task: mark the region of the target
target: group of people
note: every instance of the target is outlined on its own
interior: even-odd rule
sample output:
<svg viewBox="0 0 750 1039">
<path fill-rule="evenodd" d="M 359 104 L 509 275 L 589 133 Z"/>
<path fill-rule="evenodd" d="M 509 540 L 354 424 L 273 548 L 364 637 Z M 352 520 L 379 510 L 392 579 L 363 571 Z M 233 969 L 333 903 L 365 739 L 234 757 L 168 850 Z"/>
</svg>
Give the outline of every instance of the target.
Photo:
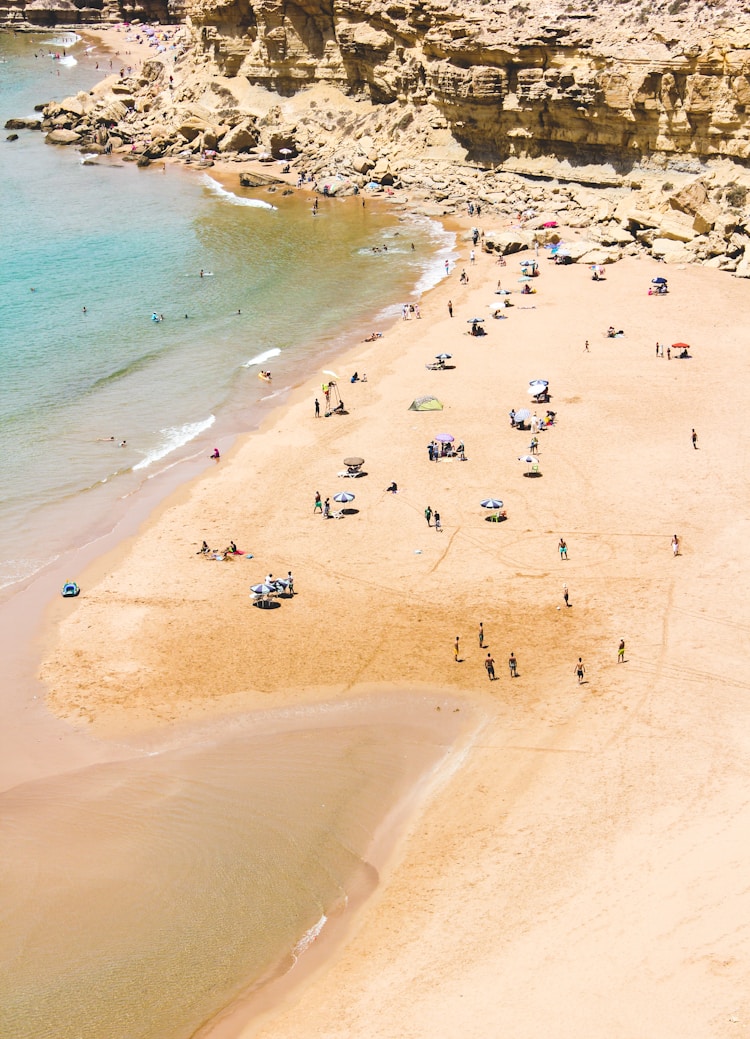
<svg viewBox="0 0 750 1039">
<path fill-rule="evenodd" d="M 203 540 L 201 547 L 196 553 L 207 558 L 222 560 L 227 560 L 242 554 L 238 551 L 237 546 L 234 541 L 230 541 L 229 545 L 222 550 L 211 549 L 206 541 Z"/>
<path fill-rule="evenodd" d="M 441 458 L 457 458 L 465 462 L 466 458 L 464 441 L 460 441 L 454 450 L 452 443 L 433 440 L 427 444 L 428 456 L 429 461 L 433 461 L 437 462 Z"/>
</svg>

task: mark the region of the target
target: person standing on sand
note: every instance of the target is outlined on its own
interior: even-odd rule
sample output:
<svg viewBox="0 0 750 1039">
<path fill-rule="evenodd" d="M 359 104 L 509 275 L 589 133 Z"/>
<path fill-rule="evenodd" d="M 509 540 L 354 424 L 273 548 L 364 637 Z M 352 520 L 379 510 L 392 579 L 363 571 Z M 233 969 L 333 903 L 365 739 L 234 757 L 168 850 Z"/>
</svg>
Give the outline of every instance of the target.
<svg viewBox="0 0 750 1039">
<path fill-rule="evenodd" d="M 316 491 L 315 496 L 314 507 L 314 511 L 322 511 L 323 507 L 320 492 Z"/>
<path fill-rule="evenodd" d="M 675 532 L 671 543 L 673 554 L 673 556 L 677 556 L 679 553 L 679 541 L 678 537 Z"/>
<path fill-rule="evenodd" d="M 585 672 L 585 667 L 580 656 L 579 656 L 577 664 L 574 671 L 577 676 L 579 685 L 583 683 Z"/>
<path fill-rule="evenodd" d="M 618 648 L 618 665 L 620 662 L 624 662 L 625 644 L 624 639 L 621 639 Z"/>
<path fill-rule="evenodd" d="M 489 652 L 484 662 L 484 665 L 487 671 L 488 677 L 490 681 L 495 681 L 494 661 Z"/>
<path fill-rule="evenodd" d="M 563 589 L 563 596 L 566 607 L 570 607 L 569 600 L 569 596 L 567 584 L 564 584 Z"/>
<path fill-rule="evenodd" d="M 427 522 L 428 528 L 431 524 L 432 512 L 431 507 L 428 505 L 424 511 L 424 514 Z"/>
<path fill-rule="evenodd" d="M 452 319 L 453 315 L 453 307 L 452 300 L 449 300 L 447 305 L 448 309 L 449 315 Z"/>
<path fill-rule="evenodd" d="M 586 340 L 584 346 L 584 352 L 590 352 L 589 347 L 589 342 L 590 341 Z"/>
<path fill-rule="evenodd" d="M 567 545 L 564 539 L 560 537 L 558 548 L 561 560 L 568 558 L 567 553 Z"/>
<path fill-rule="evenodd" d="M 481 621 L 479 624 L 478 636 L 479 642 L 479 647 L 482 648 L 484 647 L 484 639 L 483 624 Z"/>
<path fill-rule="evenodd" d="M 454 646 L 454 658 L 455 662 L 459 662 L 459 636 L 456 636 Z"/>
<path fill-rule="evenodd" d="M 513 678 L 517 677 L 517 661 L 513 652 L 511 651 L 508 662 L 510 677 Z"/>
<path fill-rule="evenodd" d="M 315 416 L 317 419 L 320 415 L 320 405 L 319 401 L 316 397 L 314 403 L 314 408 Z"/>
<path fill-rule="evenodd" d="M 441 529 L 441 523 L 440 514 L 435 510 L 434 517 L 435 522 L 434 525 L 435 529 L 439 532 Z"/>
<path fill-rule="evenodd" d="M 697 450 L 697 445 L 698 437 L 694 427 L 691 432 L 691 437 L 693 448 Z"/>
</svg>

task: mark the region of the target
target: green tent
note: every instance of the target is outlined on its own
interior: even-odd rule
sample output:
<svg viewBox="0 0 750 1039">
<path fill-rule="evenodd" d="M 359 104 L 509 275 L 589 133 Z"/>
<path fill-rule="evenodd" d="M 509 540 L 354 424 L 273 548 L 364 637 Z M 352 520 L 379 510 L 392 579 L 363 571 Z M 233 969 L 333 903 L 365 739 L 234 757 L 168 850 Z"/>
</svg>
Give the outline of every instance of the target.
<svg viewBox="0 0 750 1039">
<path fill-rule="evenodd" d="M 431 411 L 443 409 L 443 404 L 434 396 L 429 395 L 416 398 L 410 405 L 409 410 L 420 411 Z"/>
</svg>

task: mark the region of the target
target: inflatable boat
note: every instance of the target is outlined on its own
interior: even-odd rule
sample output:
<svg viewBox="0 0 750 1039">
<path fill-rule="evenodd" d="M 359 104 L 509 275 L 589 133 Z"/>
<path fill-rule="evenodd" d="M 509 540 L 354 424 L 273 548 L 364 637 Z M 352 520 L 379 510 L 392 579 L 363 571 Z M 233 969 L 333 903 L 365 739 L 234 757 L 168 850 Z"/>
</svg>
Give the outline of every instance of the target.
<svg viewBox="0 0 750 1039">
<path fill-rule="evenodd" d="M 64 584 L 61 593 L 63 597 L 75 597 L 79 595 L 80 589 L 76 582 L 70 581 Z"/>
</svg>

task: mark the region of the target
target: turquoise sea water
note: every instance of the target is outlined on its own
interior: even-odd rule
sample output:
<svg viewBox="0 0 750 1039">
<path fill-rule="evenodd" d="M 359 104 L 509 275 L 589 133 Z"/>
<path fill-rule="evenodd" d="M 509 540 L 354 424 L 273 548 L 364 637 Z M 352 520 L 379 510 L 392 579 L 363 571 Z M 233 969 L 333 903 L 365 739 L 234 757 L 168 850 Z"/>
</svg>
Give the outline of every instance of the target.
<svg viewBox="0 0 750 1039">
<path fill-rule="evenodd" d="M 411 218 L 407 222 L 372 200 L 321 200 L 319 215 L 311 216 L 311 196 L 246 192 L 198 171 L 141 169 L 117 159 L 83 163 L 77 149 L 48 147 L 39 133 L 21 131 L 17 142 L 0 141 L 0 181 L 3 201 L 0 234 L 0 448 L 3 476 L 0 504 L 0 587 L 9 589 L 72 545 L 81 545 L 105 530 L 113 503 L 136 492 L 146 479 L 182 459 L 206 456 L 215 439 L 248 428 L 299 378 L 320 370 L 326 356 L 396 312 L 401 302 L 437 281 L 453 239 L 433 222 Z M 49 55 L 63 52 L 64 35 L 0 35 L 0 120 L 34 115 L 34 104 L 89 88 L 100 75 L 83 40 L 65 48 L 63 62 Z M 256 379 L 260 366 L 273 370 L 272 386 Z"/>
</svg>

